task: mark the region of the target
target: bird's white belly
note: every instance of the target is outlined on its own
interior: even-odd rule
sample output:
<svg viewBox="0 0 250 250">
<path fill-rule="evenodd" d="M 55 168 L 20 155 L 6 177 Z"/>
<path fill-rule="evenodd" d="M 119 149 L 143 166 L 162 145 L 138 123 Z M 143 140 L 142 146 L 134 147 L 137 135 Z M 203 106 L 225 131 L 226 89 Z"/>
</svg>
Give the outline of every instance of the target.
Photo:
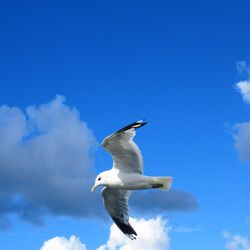
<svg viewBox="0 0 250 250">
<path fill-rule="evenodd" d="M 148 189 L 152 187 L 149 181 L 149 178 L 151 177 L 144 176 L 140 174 L 132 173 L 133 174 L 127 173 L 120 173 L 117 175 L 117 179 L 118 178 L 116 183 L 113 183 L 112 188 L 122 189 L 127 190 L 135 190 Z"/>
</svg>

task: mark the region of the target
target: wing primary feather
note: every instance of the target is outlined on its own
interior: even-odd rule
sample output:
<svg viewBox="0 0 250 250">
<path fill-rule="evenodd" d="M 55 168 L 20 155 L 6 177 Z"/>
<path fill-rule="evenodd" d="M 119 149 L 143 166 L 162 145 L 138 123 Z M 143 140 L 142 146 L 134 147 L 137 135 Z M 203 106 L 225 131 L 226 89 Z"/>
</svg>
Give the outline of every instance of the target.
<svg viewBox="0 0 250 250">
<path fill-rule="evenodd" d="M 137 234 L 133 228 L 130 224 L 131 223 L 126 224 L 124 223 L 119 219 L 113 216 L 111 216 L 113 220 L 120 230 L 131 239 L 136 239 Z"/>
<path fill-rule="evenodd" d="M 147 121 L 143 119 L 143 120 L 138 121 L 130 124 L 122 128 L 115 133 L 118 133 L 123 132 L 127 130 L 132 128 L 136 129 L 141 127 L 147 124 Z"/>
<path fill-rule="evenodd" d="M 128 200 L 131 193 L 131 191 L 123 190 L 112 189 L 105 187 L 102 191 L 102 196 L 104 201 L 104 205 L 114 222 L 121 231 L 128 237 L 132 240 L 136 239 L 137 234 L 129 222 L 128 207 Z"/>
</svg>

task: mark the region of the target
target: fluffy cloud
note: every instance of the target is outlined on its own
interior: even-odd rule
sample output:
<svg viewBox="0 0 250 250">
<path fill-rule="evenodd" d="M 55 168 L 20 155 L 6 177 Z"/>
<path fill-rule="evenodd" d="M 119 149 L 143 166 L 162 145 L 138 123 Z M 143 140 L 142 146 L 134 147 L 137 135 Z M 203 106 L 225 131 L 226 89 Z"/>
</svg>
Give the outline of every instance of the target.
<svg viewBox="0 0 250 250">
<path fill-rule="evenodd" d="M 247 238 L 243 237 L 240 235 L 233 235 L 229 232 L 225 231 L 226 232 L 223 232 L 224 237 L 227 241 L 225 245 L 226 249 L 231 250 L 250 250 L 250 242 Z"/>
<path fill-rule="evenodd" d="M 43 247 L 42 245 L 41 250 L 87 250 L 85 245 L 81 243 L 79 239 L 74 236 L 71 236 L 70 239 L 67 239 L 63 237 L 55 237 L 49 240 L 44 242 Z"/>
<path fill-rule="evenodd" d="M 120 232 L 116 225 L 113 224 L 110 229 L 110 234 L 109 239 L 106 244 L 101 246 L 96 250 L 132 250 L 137 249 L 150 250 L 154 249 L 161 250 L 165 250 L 169 249 L 170 240 L 168 235 L 170 228 L 167 224 L 167 221 L 162 219 L 160 216 L 156 218 L 147 220 L 143 219 L 135 219 L 131 218 L 130 221 L 133 226 L 137 232 L 138 236 L 136 240 L 132 241 Z"/>
<path fill-rule="evenodd" d="M 28 107 L 25 112 L 16 107 L 0 106 L 0 198 L 1 202 L 0 207 L 0 217 L 1 219 L 0 226 L 8 226 L 6 215 L 10 213 L 16 213 L 24 220 L 39 224 L 43 215 L 47 213 L 59 215 L 82 216 L 96 216 L 104 209 L 99 209 L 102 204 L 95 204 L 96 210 L 91 206 L 91 202 L 98 202 L 97 194 L 91 194 L 90 189 L 94 176 L 92 165 L 93 160 L 92 153 L 97 144 L 92 132 L 87 126 L 85 122 L 81 121 L 77 110 L 64 104 L 64 98 L 58 95 L 55 99 L 48 103 L 37 107 L 33 106 Z"/>
<path fill-rule="evenodd" d="M 235 127 L 234 127 L 236 132 L 233 137 L 235 141 L 235 146 L 238 152 L 240 160 L 247 162 L 250 162 L 250 122 L 246 123 L 240 123 L 235 125 Z"/>
<path fill-rule="evenodd" d="M 151 219 L 142 219 L 130 218 L 130 222 L 131 222 L 138 233 L 137 239 L 133 241 L 131 240 L 123 234 L 120 231 L 115 224 L 112 224 L 110 228 L 110 233 L 108 241 L 103 245 L 97 248 L 97 250 L 133 250 L 137 249 L 150 250 L 154 249 L 161 250 L 169 250 L 170 240 L 168 234 L 171 228 L 167 225 L 167 221 L 158 216 L 158 217 Z M 55 237 L 49 240 L 45 241 L 43 245 L 40 250 L 87 250 L 86 246 L 79 239 L 72 235 L 69 240 L 63 237 Z"/>
<path fill-rule="evenodd" d="M 236 87 L 240 92 L 242 96 L 244 102 L 249 103 L 250 103 L 250 81 L 241 81 L 237 83 L 236 82 Z"/>
<path fill-rule="evenodd" d="M 241 94 L 244 102 L 249 103 L 250 103 L 250 80 L 249 82 L 250 74 L 250 68 L 247 64 L 246 61 L 240 61 L 236 63 L 237 69 L 237 70 L 241 76 L 245 77 L 248 80 L 241 81 L 235 84 L 236 89 L 239 90 L 239 91 Z"/>
</svg>

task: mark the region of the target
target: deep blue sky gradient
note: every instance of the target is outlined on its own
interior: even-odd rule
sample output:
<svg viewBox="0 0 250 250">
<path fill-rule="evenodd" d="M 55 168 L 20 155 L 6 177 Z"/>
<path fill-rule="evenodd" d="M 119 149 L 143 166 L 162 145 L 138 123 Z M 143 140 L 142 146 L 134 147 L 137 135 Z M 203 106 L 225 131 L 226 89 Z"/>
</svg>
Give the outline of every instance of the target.
<svg viewBox="0 0 250 250">
<path fill-rule="evenodd" d="M 248 121 L 250 116 L 249 106 L 243 103 L 240 96 L 232 86 L 240 79 L 235 66 L 237 61 L 243 60 L 250 61 L 250 34 L 249 1 L 182 1 L 79 1 L 26 1 L 11 0 L 0 3 L 0 103 L 23 108 L 32 104 L 38 105 L 50 101 L 58 94 L 65 95 L 67 105 L 74 106 L 80 111 L 81 119 L 87 122 L 99 142 L 108 134 L 126 124 L 145 117 L 149 122 L 148 126 L 139 131 L 136 140 L 143 151 L 145 162 L 145 172 L 150 175 L 172 175 L 174 179 L 174 188 L 193 193 L 201 206 L 194 213 L 169 215 L 171 226 L 186 225 L 192 226 L 201 225 L 206 229 L 191 235 L 172 232 L 172 250 L 200 250 L 223 249 L 222 230 L 227 229 L 244 234 L 249 234 L 249 226 L 245 222 L 246 217 L 250 216 L 249 187 L 250 166 L 239 162 L 233 143 L 230 127 L 239 122 Z M 75 234 L 93 250 L 108 238 L 108 227 L 101 223 L 100 230 L 96 232 L 98 223 L 84 220 L 75 221 L 52 218 L 48 219 L 45 228 L 34 230 L 32 226 L 23 224 L 14 218 L 15 224 L 10 232 L 0 231 L 0 249 L 17 249 L 10 246 L 11 241 L 24 242 L 19 249 L 32 250 L 40 248 L 43 241 L 57 235 L 69 236 Z M 109 167 L 111 160 L 100 148 L 96 157 L 96 170 L 101 171 Z M 100 236 L 100 240 L 93 241 L 95 232 Z"/>
</svg>

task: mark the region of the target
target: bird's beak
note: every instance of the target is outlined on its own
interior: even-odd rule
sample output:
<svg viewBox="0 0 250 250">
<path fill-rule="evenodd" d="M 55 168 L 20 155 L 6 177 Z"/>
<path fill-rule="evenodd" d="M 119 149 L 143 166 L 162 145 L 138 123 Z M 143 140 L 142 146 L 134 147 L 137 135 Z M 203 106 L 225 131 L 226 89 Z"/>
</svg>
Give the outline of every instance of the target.
<svg viewBox="0 0 250 250">
<path fill-rule="evenodd" d="M 91 187 L 91 192 L 94 192 L 98 185 L 94 184 L 92 188 Z"/>
</svg>

